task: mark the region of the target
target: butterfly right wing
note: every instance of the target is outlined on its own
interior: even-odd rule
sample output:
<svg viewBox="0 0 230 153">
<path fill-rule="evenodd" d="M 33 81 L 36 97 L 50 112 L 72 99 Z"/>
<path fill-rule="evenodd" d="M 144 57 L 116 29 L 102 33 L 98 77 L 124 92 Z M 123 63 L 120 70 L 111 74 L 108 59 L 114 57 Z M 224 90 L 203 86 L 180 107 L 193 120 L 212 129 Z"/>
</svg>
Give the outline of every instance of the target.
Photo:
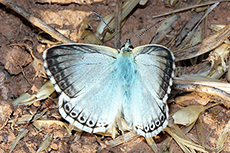
<svg viewBox="0 0 230 153">
<path fill-rule="evenodd" d="M 152 137 L 156 135 L 160 132 L 167 126 L 168 122 L 168 107 L 166 102 L 168 98 L 168 94 L 170 93 L 171 89 L 173 73 L 175 65 L 174 64 L 174 56 L 167 48 L 160 45 L 152 44 L 140 46 L 132 50 L 134 56 L 137 69 L 137 73 L 135 73 L 135 80 L 132 87 L 132 94 L 130 102 L 131 106 L 129 114 L 125 115 L 125 119 L 131 123 L 132 123 L 134 129 L 137 133 L 142 135 L 146 137 Z"/>
<path fill-rule="evenodd" d="M 113 64 L 116 59 L 118 52 L 117 50 L 107 47 L 95 45 L 83 44 L 66 44 L 52 47 L 46 50 L 43 55 L 44 61 L 44 66 L 46 69 L 51 81 L 54 85 L 57 92 L 61 93 L 59 100 L 59 111 L 63 118 L 80 129 L 90 133 L 105 132 L 110 126 L 119 112 L 119 110 L 111 110 L 115 108 L 120 108 L 119 103 L 113 102 L 120 95 L 119 90 L 116 90 L 116 81 L 113 81 L 114 76 L 113 69 Z"/>
</svg>

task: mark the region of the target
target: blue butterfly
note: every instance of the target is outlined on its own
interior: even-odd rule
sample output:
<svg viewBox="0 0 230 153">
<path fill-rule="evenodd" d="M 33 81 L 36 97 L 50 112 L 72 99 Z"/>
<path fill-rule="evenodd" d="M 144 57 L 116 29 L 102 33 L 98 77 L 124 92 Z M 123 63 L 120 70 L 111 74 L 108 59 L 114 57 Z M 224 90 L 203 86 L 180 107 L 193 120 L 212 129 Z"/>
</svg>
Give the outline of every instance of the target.
<svg viewBox="0 0 230 153">
<path fill-rule="evenodd" d="M 110 129 L 117 126 L 117 121 L 123 118 L 128 126 L 129 126 L 138 134 L 148 138 L 156 135 L 164 129 L 168 123 L 168 107 L 166 103 L 172 82 L 174 66 L 174 56 L 167 48 L 160 45 L 153 44 L 145 45 L 133 48 L 129 40 L 127 40 L 123 47 L 119 50 L 103 46 L 77 43 L 57 45 L 47 49 L 43 54 L 44 62 L 44 66 L 56 91 L 60 93 L 59 102 L 59 111 L 63 118 L 80 129 L 89 133 L 105 132 Z"/>
</svg>

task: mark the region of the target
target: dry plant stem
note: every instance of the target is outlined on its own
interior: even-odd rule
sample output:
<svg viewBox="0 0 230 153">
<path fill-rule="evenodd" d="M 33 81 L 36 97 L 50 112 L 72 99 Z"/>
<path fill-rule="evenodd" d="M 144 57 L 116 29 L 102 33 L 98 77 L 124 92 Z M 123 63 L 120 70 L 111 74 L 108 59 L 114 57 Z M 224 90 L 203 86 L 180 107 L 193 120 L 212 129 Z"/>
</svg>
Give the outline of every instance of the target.
<svg viewBox="0 0 230 153">
<path fill-rule="evenodd" d="M 189 59 L 199 56 L 198 54 L 201 44 L 198 44 L 196 45 L 186 49 L 181 49 L 173 52 L 173 53 L 175 57 L 175 62 L 176 62 Z"/>
<path fill-rule="evenodd" d="M 8 122 L 9 120 L 9 118 L 5 120 L 5 121 L 0 128 L 0 130 L 2 130 Z"/>
<path fill-rule="evenodd" d="M 120 48 L 121 44 L 120 45 L 121 34 L 121 30 L 122 14 L 122 0 L 117 0 L 115 10 L 115 16 L 114 14 L 115 18 L 115 33 L 117 34 L 118 38 L 115 38 L 115 48 L 118 49 Z"/>
<path fill-rule="evenodd" d="M 162 14 L 154 16 L 151 17 L 154 18 L 152 19 L 161 17 L 176 13 L 181 12 L 195 8 L 204 6 L 212 4 L 219 2 L 226 2 L 230 1 L 230 0 L 221 0 L 219 1 L 212 1 L 202 4 L 200 4 L 184 8 L 183 8 L 169 12 Z"/>
<path fill-rule="evenodd" d="M 112 145 L 112 147 L 115 147 L 123 143 L 128 141 L 139 137 L 140 136 L 133 132 L 129 132 L 125 134 L 114 139 L 110 141 L 109 142 L 110 145 Z"/>
<path fill-rule="evenodd" d="M 181 49 L 173 52 L 175 57 L 175 61 L 177 62 L 178 61 L 184 60 L 196 57 L 206 53 L 214 49 L 220 45 L 229 37 L 230 33 L 230 24 L 228 25 L 219 31 L 214 34 L 203 40 L 201 44 L 198 44 L 194 46 L 187 49 Z"/>
<path fill-rule="evenodd" d="M 203 41 L 201 45 L 201 47 L 198 53 L 196 54 L 200 55 L 212 50 L 213 49 L 222 44 L 230 35 L 230 24 L 228 25 L 216 33 L 205 39 Z"/>
<path fill-rule="evenodd" d="M 186 137 L 184 133 L 181 137 L 178 133 L 174 133 L 174 131 L 175 130 L 171 129 L 172 128 L 168 126 L 168 127 L 165 128 L 165 131 L 174 138 L 174 139 L 184 152 L 189 152 L 187 153 L 194 152 L 195 152 L 195 150 L 203 152 L 208 153 L 203 146 L 198 145 L 194 143 L 189 139 L 185 139 L 187 138 L 187 135 Z M 182 136 L 184 135 L 185 137 Z"/>
<path fill-rule="evenodd" d="M 53 133 L 51 134 L 47 134 L 44 140 L 41 145 L 40 144 L 38 151 L 37 149 L 37 153 L 39 153 L 44 150 L 48 149 L 48 148 L 50 145 L 52 141 L 54 133 L 53 135 Z"/>
<path fill-rule="evenodd" d="M 206 12 L 200 20 L 196 25 L 194 28 L 195 30 L 200 24 L 207 16 L 218 4 L 219 6 L 219 2 L 218 2 L 214 4 L 208 8 Z"/>
<path fill-rule="evenodd" d="M 184 84 L 174 83 L 173 88 L 177 90 L 179 90 L 185 92 L 200 92 L 205 93 L 211 96 L 212 96 L 212 100 L 219 103 L 223 104 L 225 107 L 230 108 L 230 94 L 222 90 L 215 87 L 208 86 L 204 85 L 194 84 Z"/>
<path fill-rule="evenodd" d="M 145 138 L 145 139 L 148 144 L 152 149 L 155 153 L 159 152 L 158 151 L 158 148 L 155 142 L 152 137 L 148 138 Z"/>
<path fill-rule="evenodd" d="M 203 124 L 200 117 L 199 117 L 196 122 L 195 127 L 198 138 L 199 145 L 203 146 L 204 147 L 205 147 L 205 143 L 204 140 L 205 142 L 204 137 L 203 127 L 202 124 Z"/>
<path fill-rule="evenodd" d="M 25 10 L 25 9 L 21 7 L 9 0 L 0 0 L 0 4 L 1 3 L 13 10 L 25 18 L 34 25 L 47 33 L 57 40 L 62 42 L 65 43 L 73 43 L 75 42 L 71 40 L 66 37 L 50 26 L 48 25 L 40 19 L 39 19 L 35 17 L 30 13 Z"/>
<path fill-rule="evenodd" d="M 26 129 L 25 130 L 18 134 L 17 138 L 13 140 L 15 141 L 12 142 L 10 149 L 11 148 L 9 152 L 11 153 L 19 142 L 20 140 L 21 139 L 26 136 L 26 134 L 30 131 Z"/>
</svg>

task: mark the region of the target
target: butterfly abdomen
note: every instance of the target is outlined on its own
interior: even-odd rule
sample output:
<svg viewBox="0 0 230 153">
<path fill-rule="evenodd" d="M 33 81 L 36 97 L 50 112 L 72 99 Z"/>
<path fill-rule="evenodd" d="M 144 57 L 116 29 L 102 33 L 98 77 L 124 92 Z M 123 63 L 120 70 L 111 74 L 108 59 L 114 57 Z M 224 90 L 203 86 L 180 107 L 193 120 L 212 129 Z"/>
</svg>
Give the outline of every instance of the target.
<svg viewBox="0 0 230 153">
<path fill-rule="evenodd" d="M 125 118 L 127 125 L 131 126 L 130 125 L 131 121 L 128 116 L 130 116 L 130 106 L 132 94 L 133 87 L 135 82 L 137 70 L 137 68 L 132 52 L 131 52 L 123 51 L 125 52 L 120 52 L 117 57 L 117 59 L 115 63 L 117 68 L 116 71 L 116 73 L 118 81 L 118 86 L 122 92 L 122 113 L 124 118 Z"/>
</svg>

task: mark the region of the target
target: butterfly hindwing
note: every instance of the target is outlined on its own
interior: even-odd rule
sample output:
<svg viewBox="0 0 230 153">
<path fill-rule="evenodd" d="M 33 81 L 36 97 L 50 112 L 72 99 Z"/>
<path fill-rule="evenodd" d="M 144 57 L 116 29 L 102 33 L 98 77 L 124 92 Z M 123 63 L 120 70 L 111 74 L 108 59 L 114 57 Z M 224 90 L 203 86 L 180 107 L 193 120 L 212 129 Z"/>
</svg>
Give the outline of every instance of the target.
<svg viewBox="0 0 230 153">
<path fill-rule="evenodd" d="M 47 74 L 50 76 L 51 80 L 55 87 L 56 91 L 60 92 L 59 103 L 59 111 L 64 118 L 72 124 L 73 124 L 80 129 L 89 132 L 105 132 L 105 129 L 109 127 L 119 111 L 119 109 L 115 110 L 110 110 L 114 108 L 119 108 L 121 104 L 113 102 L 115 98 L 113 97 L 119 97 L 119 93 L 113 91 L 117 91 L 116 86 L 116 81 L 113 81 L 114 76 L 113 69 L 113 64 L 119 51 L 108 47 L 85 44 L 68 44 L 66 45 L 61 45 L 52 47 L 46 50 L 43 55 L 44 61 L 44 65 L 47 70 Z"/>
<path fill-rule="evenodd" d="M 146 87 L 146 82 L 144 82 L 140 76 L 135 76 L 140 79 L 135 81 L 135 83 L 133 86 L 133 90 L 130 103 L 130 111 L 128 116 L 129 120 L 125 115 L 125 119 L 131 123 L 134 130 L 135 131 L 139 134 L 145 137 L 152 137 L 156 135 L 164 129 L 167 125 L 168 112 L 168 108 L 166 103 L 162 103 L 164 102 L 152 94 L 150 90 L 147 85 Z"/>
</svg>

